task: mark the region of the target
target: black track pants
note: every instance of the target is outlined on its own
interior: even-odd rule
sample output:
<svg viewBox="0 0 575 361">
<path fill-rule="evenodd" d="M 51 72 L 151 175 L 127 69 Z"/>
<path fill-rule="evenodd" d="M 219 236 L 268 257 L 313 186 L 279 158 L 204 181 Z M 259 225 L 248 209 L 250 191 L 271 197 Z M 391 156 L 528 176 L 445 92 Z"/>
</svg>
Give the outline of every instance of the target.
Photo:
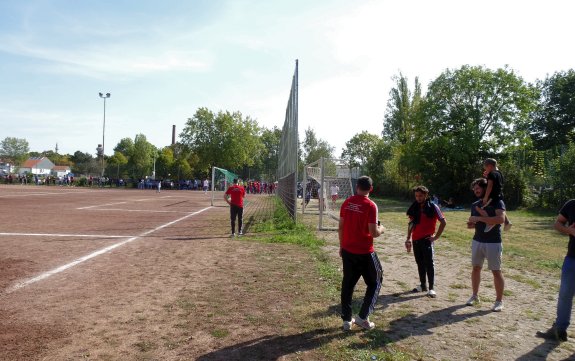
<svg viewBox="0 0 575 361">
<path fill-rule="evenodd" d="M 434 255 L 433 242 L 428 238 L 424 238 L 422 239 L 413 241 L 413 251 L 415 258 L 417 264 L 420 282 L 421 287 L 425 289 L 427 287 L 426 276 L 429 284 L 429 289 L 434 289 L 434 261 L 433 257 Z"/>
<path fill-rule="evenodd" d="M 351 306 L 354 289 L 360 277 L 362 276 L 367 287 L 362 305 L 358 316 L 365 319 L 372 313 L 378 297 L 382 282 L 382 276 L 383 272 L 381 264 L 375 252 L 367 254 L 352 254 L 342 249 L 343 273 L 343 277 L 341 291 L 341 300 L 342 314 L 341 316 L 344 321 L 351 321 L 352 315 L 352 306 Z"/>
<path fill-rule="evenodd" d="M 232 234 L 235 233 L 235 225 L 236 217 L 238 220 L 238 232 L 242 232 L 243 218 L 243 207 L 240 207 L 232 204 L 230 207 L 230 211 L 231 223 Z"/>
</svg>

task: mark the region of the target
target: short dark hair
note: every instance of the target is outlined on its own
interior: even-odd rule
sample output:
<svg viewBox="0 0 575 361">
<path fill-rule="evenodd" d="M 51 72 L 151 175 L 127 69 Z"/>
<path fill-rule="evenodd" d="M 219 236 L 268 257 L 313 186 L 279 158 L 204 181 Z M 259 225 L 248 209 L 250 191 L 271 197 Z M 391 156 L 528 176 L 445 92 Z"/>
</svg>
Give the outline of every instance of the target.
<svg viewBox="0 0 575 361">
<path fill-rule="evenodd" d="M 484 165 L 491 165 L 495 167 L 497 167 L 497 161 L 495 159 L 491 158 L 486 158 L 484 161 Z"/>
<path fill-rule="evenodd" d="M 487 188 L 487 184 L 488 184 L 486 179 L 484 178 L 476 178 L 471 184 L 471 189 L 472 189 L 476 186 L 474 185 L 478 185 L 481 187 L 485 189 Z"/>
<path fill-rule="evenodd" d="M 372 179 L 368 176 L 362 176 L 358 178 L 357 182 L 357 186 L 360 190 L 365 191 L 369 191 L 373 185 L 373 183 Z"/>
<path fill-rule="evenodd" d="M 234 184 L 237 184 L 238 183 L 238 179 L 236 178 L 234 178 L 233 181 Z"/>
<path fill-rule="evenodd" d="M 422 185 L 418 185 L 420 186 L 413 187 L 412 189 L 414 193 L 417 192 L 419 192 L 428 195 L 429 193 L 429 192 L 428 188 Z"/>
</svg>

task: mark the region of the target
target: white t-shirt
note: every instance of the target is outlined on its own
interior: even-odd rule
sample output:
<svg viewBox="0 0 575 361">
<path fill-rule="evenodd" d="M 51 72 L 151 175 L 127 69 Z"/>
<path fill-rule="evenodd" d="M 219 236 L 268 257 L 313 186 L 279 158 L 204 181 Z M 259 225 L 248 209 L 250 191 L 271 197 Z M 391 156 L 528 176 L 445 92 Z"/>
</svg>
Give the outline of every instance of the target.
<svg viewBox="0 0 575 361">
<path fill-rule="evenodd" d="M 209 185 L 209 184 L 208 180 L 204 180 L 203 185 L 204 187 L 208 187 Z"/>
<path fill-rule="evenodd" d="M 340 188 L 336 185 L 332 185 L 330 188 L 330 191 L 332 196 L 334 195 L 338 195 L 339 189 Z"/>
</svg>

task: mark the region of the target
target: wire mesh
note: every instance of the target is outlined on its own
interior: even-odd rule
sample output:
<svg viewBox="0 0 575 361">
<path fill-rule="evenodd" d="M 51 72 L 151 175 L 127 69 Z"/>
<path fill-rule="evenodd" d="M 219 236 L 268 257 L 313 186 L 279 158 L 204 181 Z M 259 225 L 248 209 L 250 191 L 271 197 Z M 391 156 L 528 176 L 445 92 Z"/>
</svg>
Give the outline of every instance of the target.
<svg viewBox="0 0 575 361">
<path fill-rule="evenodd" d="M 297 185 L 298 149 L 299 145 L 298 138 L 298 62 L 296 59 L 296 65 L 287 106 L 285 119 L 280 142 L 277 177 L 278 179 L 278 195 L 287 209 L 291 217 L 296 220 Z"/>
</svg>

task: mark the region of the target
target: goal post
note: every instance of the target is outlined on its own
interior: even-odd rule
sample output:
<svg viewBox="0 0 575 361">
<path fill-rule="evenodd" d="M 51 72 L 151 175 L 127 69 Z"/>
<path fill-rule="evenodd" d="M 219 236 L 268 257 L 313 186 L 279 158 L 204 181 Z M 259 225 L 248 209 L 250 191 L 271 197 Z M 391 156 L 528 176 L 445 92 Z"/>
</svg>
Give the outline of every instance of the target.
<svg viewBox="0 0 575 361">
<path fill-rule="evenodd" d="M 323 230 L 330 230 L 337 229 L 339 221 L 339 211 L 343 201 L 354 194 L 352 178 L 353 173 L 348 164 L 343 159 L 329 158 L 320 158 L 318 161 L 308 164 L 304 169 L 302 188 L 303 188 L 302 213 L 314 214 L 318 214 L 318 229 Z"/>
<path fill-rule="evenodd" d="M 213 166 L 212 168 L 211 189 L 211 205 L 221 206 L 225 206 L 223 196 L 230 184 L 232 184 L 234 179 L 238 179 L 238 176 L 234 173 L 225 169 Z"/>
</svg>

